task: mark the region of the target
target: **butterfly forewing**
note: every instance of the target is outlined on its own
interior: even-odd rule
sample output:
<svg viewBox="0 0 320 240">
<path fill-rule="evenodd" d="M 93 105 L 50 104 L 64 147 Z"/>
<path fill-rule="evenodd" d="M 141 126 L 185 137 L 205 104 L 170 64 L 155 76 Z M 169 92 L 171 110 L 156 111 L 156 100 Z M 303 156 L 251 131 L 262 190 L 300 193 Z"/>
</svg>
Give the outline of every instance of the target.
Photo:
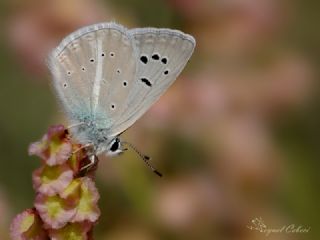
<svg viewBox="0 0 320 240">
<path fill-rule="evenodd" d="M 128 34 L 125 28 L 114 23 L 107 23 L 103 24 L 98 24 L 81 29 L 68 36 L 53 52 L 49 58 L 49 66 L 54 78 L 54 86 L 59 98 L 71 121 L 75 123 L 86 121 L 87 119 L 92 120 L 102 128 L 109 128 L 120 113 L 123 107 L 122 100 L 127 98 L 128 93 L 134 78 L 136 69 L 136 53 L 133 42 L 133 38 Z"/>
</svg>

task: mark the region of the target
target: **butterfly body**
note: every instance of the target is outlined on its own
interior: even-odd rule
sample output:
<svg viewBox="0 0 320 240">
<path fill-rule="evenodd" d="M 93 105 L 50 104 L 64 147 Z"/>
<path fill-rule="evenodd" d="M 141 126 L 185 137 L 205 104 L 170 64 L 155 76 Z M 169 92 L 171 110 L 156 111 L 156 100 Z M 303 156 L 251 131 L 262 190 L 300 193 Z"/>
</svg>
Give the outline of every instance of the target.
<svg viewBox="0 0 320 240">
<path fill-rule="evenodd" d="M 76 127 L 75 129 L 71 130 L 72 136 L 76 137 L 78 141 L 84 144 L 91 144 L 95 147 L 94 152 L 98 154 L 101 152 L 103 152 L 108 149 L 108 147 L 114 138 L 108 138 L 109 134 L 108 133 L 108 129 L 100 128 L 98 127 L 94 121 L 91 121 L 87 122 L 83 121 L 83 125 L 81 126 Z"/>
<path fill-rule="evenodd" d="M 140 118 L 174 81 L 191 56 L 196 43 L 193 37 L 176 30 L 149 28 L 140 28 L 129 30 L 117 23 L 100 23 L 80 29 L 66 37 L 50 55 L 48 59 L 48 64 L 54 80 L 53 85 L 56 93 L 71 124 L 75 126 L 71 130 L 74 137 L 82 144 L 91 144 L 94 148 L 94 155 L 104 152 L 115 153 L 121 152 L 121 145 L 118 136 Z"/>
</svg>

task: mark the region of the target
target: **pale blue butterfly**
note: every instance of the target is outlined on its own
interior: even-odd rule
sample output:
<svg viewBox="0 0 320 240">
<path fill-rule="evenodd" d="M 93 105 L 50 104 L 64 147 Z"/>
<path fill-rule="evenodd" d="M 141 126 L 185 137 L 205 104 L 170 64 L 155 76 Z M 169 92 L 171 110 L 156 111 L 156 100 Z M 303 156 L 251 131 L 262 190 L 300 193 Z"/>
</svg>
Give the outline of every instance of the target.
<svg viewBox="0 0 320 240">
<path fill-rule="evenodd" d="M 82 28 L 70 34 L 53 50 L 48 59 L 48 65 L 53 77 L 54 89 L 72 125 L 71 130 L 73 137 L 82 144 L 92 148 L 92 165 L 97 160 L 96 155 L 105 152 L 109 155 L 119 154 L 124 151 L 123 145 L 119 138 L 120 134 L 128 128 L 146 112 L 150 107 L 166 90 L 174 81 L 183 69 L 193 52 L 195 45 L 195 38 L 178 30 L 150 28 L 138 28 L 129 30 L 117 23 L 101 23 Z M 140 154 L 151 169 L 159 174 L 147 161 L 149 159 Z"/>
</svg>

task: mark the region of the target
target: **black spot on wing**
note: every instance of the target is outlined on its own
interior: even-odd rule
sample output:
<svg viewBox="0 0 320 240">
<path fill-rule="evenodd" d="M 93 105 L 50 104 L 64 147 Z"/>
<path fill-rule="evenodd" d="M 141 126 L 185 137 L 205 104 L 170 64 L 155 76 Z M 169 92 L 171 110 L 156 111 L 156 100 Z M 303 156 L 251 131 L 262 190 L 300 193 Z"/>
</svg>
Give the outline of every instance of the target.
<svg viewBox="0 0 320 240">
<path fill-rule="evenodd" d="M 146 78 L 141 78 L 140 80 L 148 86 L 151 87 L 152 85 L 150 81 Z"/>
<path fill-rule="evenodd" d="M 140 57 L 140 61 L 144 63 L 145 64 L 147 64 L 148 60 L 147 56 L 144 56 L 144 55 Z"/>
<path fill-rule="evenodd" d="M 160 58 L 159 54 L 155 53 L 152 55 L 152 59 L 155 60 L 159 60 Z"/>
<path fill-rule="evenodd" d="M 166 57 L 165 57 L 161 59 L 161 61 L 163 64 L 167 64 L 167 60 L 168 61 Z"/>
</svg>

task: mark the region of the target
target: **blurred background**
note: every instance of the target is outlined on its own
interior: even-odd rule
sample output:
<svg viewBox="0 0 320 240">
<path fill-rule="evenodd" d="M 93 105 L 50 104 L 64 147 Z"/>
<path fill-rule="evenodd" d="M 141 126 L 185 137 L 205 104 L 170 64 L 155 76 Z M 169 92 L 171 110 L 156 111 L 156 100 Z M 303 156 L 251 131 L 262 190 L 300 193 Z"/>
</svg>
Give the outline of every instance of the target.
<svg viewBox="0 0 320 240">
<path fill-rule="evenodd" d="M 15 0 L 0 2 L 1 29 L 0 40 L 0 151 L 1 155 L 0 180 L 0 240 L 8 240 L 9 223 L 15 215 L 32 206 L 34 197 L 31 180 L 31 172 L 40 165 L 38 159 L 29 157 L 27 153 L 28 145 L 42 136 L 50 124 L 67 123 L 50 88 L 50 75 L 44 63 L 46 55 L 66 35 L 82 26 L 103 21 L 115 21 L 130 28 L 147 26 L 176 28 L 191 34 L 197 39 L 197 45 L 193 57 L 177 81 L 169 90 L 123 137 L 152 158 L 153 164 L 165 175 L 162 179 L 151 173 L 132 151 L 118 158 L 101 159 L 97 175 L 98 188 L 101 194 L 100 204 L 102 215 L 95 229 L 95 239 L 100 240 L 197 240 L 224 239 L 249 240 L 266 239 L 265 235 L 247 228 L 253 218 L 261 217 L 269 228 L 279 228 L 285 225 L 293 224 L 311 229 L 308 233 L 286 234 L 271 234 L 268 239 L 320 239 L 320 179 L 319 175 L 320 145 L 320 113 L 319 68 L 320 58 L 319 1 L 277 0 L 111 0 Z"/>
</svg>

